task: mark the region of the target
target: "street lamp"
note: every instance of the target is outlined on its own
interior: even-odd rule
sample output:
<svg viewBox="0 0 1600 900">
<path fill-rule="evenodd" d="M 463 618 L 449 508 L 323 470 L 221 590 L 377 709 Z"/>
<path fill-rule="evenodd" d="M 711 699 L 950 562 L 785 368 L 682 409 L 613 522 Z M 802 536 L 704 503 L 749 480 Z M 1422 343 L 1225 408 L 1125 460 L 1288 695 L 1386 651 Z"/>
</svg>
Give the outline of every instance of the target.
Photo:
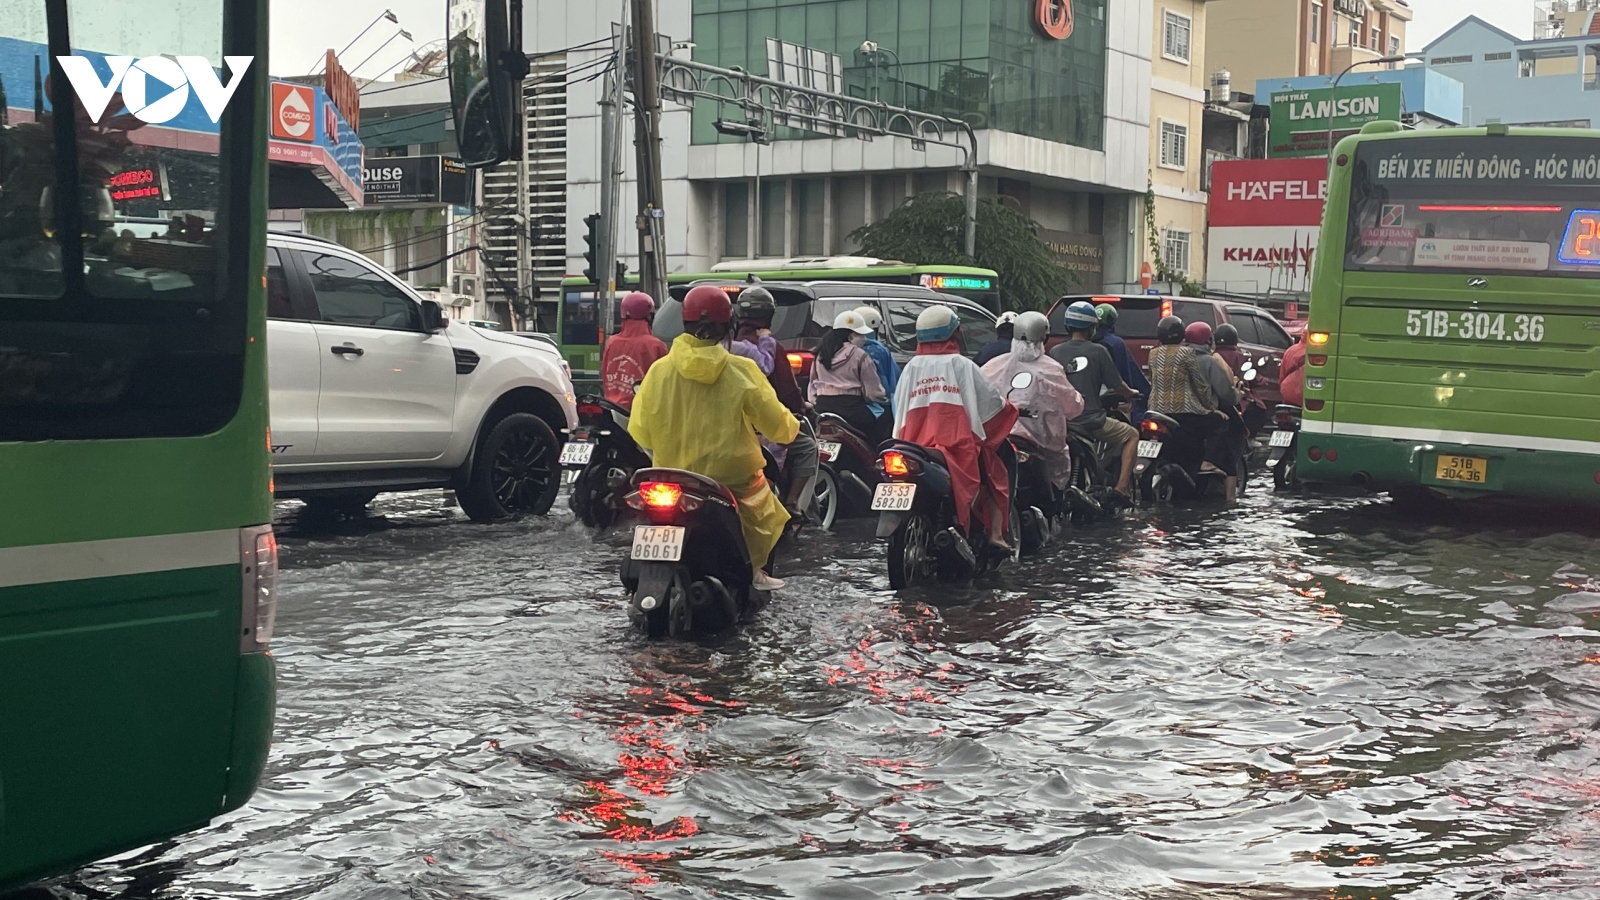
<svg viewBox="0 0 1600 900">
<path fill-rule="evenodd" d="M 409 41 L 413 41 L 412 35 L 404 29 L 400 29 L 380 46 L 354 67 L 348 69 L 348 73 L 354 77 L 355 72 L 373 58 L 398 37 L 403 37 Z"/>
<path fill-rule="evenodd" d="M 1356 61 L 1347 66 L 1336 78 L 1330 90 L 1328 123 L 1326 147 L 1328 155 L 1331 160 L 1334 147 L 1333 140 L 1333 130 L 1334 112 L 1336 107 L 1337 89 L 1344 76 L 1356 68 L 1365 65 L 1378 65 L 1408 62 L 1412 57 L 1405 55 L 1399 55 L 1370 60 Z"/>
<path fill-rule="evenodd" d="M 859 54 L 873 62 L 874 67 L 875 83 L 881 58 L 880 54 L 886 53 L 893 57 L 893 62 L 897 69 L 901 70 L 901 76 L 898 83 L 903 85 L 903 66 L 895 50 L 883 47 L 877 42 L 867 39 L 858 49 Z M 897 105 L 903 105 L 903 87 L 896 99 Z M 881 102 L 881 94 L 877 99 Z"/>
<path fill-rule="evenodd" d="M 721 134 L 746 137 L 755 144 L 754 206 L 754 233 L 755 239 L 750 258 L 760 257 L 761 227 L 761 185 L 759 165 L 760 146 L 771 144 L 771 137 L 762 121 L 730 120 L 719 118 L 713 122 L 713 127 Z"/>
<path fill-rule="evenodd" d="M 391 10 L 386 9 L 358 34 L 342 49 L 335 56 L 341 56 L 373 27 L 379 22 L 386 19 L 392 23 L 398 24 L 398 16 Z M 315 62 L 306 74 L 312 74 L 318 68 Z"/>
</svg>

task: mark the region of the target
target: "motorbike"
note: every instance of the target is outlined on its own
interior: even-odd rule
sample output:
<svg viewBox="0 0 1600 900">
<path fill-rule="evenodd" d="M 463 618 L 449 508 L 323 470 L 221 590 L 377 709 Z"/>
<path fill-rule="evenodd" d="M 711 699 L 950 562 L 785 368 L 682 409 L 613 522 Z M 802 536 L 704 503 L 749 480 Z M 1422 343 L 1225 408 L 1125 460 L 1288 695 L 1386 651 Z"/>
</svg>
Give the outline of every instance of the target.
<svg viewBox="0 0 1600 900">
<path fill-rule="evenodd" d="M 1270 454 L 1266 464 L 1273 475 L 1274 486 L 1277 491 L 1293 490 L 1301 486 L 1298 476 L 1297 451 L 1298 435 L 1301 425 L 1302 407 L 1288 404 L 1280 404 L 1275 408 L 1273 416 L 1275 428 L 1269 440 Z"/>
<path fill-rule="evenodd" d="M 836 414 L 824 413 L 818 417 L 817 436 L 820 465 L 816 493 L 817 510 L 823 530 L 831 530 L 837 518 L 856 515 L 870 508 L 874 492 L 882 477 L 875 465 L 877 453 L 869 439 Z"/>
<path fill-rule="evenodd" d="M 1072 508 L 1069 498 L 1071 489 L 1056 488 L 1044 449 L 1029 437 L 1015 432 L 1008 438 L 1016 460 L 1012 494 L 1012 506 L 1017 512 L 1019 548 L 1021 555 L 1035 555 L 1057 534 L 1069 527 Z M 1011 391 L 1026 389 L 1032 385 L 1035 376 L 1027 372 L 1019 372 L 1012 378 Z M 1034 418 L 1038 413 L 1023 406 L 1019 411 L 1019 418 Z"/>
<path fill-rule="evenodd" d="M 890 586 L 897 590 L 934 580 L 947 582 L 967 579 L 995 570 L 1004 562 L 1019 559 L 1019 549 L 1003 556 L 990 550 L 986 543 L 976 550 L 957 522 L 955 501 L 948 465 L 942 452 L 903 440 L 889 440 L 881 448 L 875 466 L 884 479 L 875 489 L 870 509 L 880 514 L 876 537 L 888 539 L 888 562 Z M 1020 530 L 1019 504 L 1013 500 L 1005 534 L 1014 547 Z M 1016 455 L 1003 450 L 1010 480 L 1015 498 Z"/>
<path fill-rule="evenodd" d="M 616 404 L 597 396 L 584 395 L 577 402 L 578 426 L 570 430 L 558 461 L 564 470 L 563 480 L 570 485 L 569 505 L 583 526 L 603 530 L 613 526 L 623 508 L 622 498 L 635 471 L 650 465 L 650 459 L 628 434 L 629 412 Z"/>
<path fill-rule="evenodd" d="M 715 481 L 684 470 L 646 467 L 633 474 L 623 501 L 635 522 L 630 552 L 621 567 L 621 580 L 629 595 L 627 611 L 631 626 L 648 637 L 684 637 L 694 633 L 711 634 L 733 626 L 760 607 L 759 593 L 752 589 L 753 570 L 738 516 L 738 500 L 729 488 Z"/>
<path fill-rule="evenodd" d="M 1141 497 L 1163 504 L 1223 495 L 1226 477 L 1220 472 L 1202 472 L 1203 448 L 1200 440 L 1190 438 L 1177 420 L 1156 411 L 1147 411 L 1140 428 L 1134 475 Z"/>
</svg>

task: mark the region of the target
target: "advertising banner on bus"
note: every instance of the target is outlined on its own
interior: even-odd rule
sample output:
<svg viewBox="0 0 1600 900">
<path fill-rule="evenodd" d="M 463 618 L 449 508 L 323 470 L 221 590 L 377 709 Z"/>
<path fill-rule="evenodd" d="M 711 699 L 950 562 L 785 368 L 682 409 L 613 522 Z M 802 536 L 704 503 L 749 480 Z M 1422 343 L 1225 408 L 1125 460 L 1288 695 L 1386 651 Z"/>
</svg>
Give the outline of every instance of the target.
<svg viewBox="0 0 1600 900">
<path fill-rule="evenodd" d="M 1260 295 L 1309 292 L 1311 263 L 1317 245 L 1327 188 L 1327 163 L 1321 158 L 1220 161 L 1212 164 L 1206 286 L 1231 293 Z"/>
</svg>

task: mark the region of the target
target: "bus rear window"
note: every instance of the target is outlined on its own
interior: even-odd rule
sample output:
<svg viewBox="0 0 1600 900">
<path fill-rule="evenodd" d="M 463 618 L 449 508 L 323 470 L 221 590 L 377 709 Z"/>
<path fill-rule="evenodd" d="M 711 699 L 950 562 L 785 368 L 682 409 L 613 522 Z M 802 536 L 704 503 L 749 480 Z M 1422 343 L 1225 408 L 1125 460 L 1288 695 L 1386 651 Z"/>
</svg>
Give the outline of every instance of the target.
<svg viewBox="0 0 1600 900">
<path fill-rule="evenodd" d="M 1356 151 L 1346 237 L 1347 270 L 1423 273 L 1532 273 L 1589 276 L 1600 263 L 1600 175 L 1592 165 L 1592 141 L 1576 137 L 1438 137 L 1366 142 Z"/>
</svg>

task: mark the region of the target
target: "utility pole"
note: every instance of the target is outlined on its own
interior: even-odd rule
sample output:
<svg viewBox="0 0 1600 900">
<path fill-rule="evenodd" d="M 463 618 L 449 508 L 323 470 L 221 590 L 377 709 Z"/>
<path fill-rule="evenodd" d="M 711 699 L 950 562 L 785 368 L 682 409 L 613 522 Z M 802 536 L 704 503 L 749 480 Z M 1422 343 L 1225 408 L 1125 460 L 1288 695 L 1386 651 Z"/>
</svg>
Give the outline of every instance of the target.
<svg viewBox="0 0 1600 900">
<path fill-rule="evenodd" d="M 614 321 L 617 285 L 615 275 L 620 254 L 617 225 L 622 169 L 621 148 L 624 118 L 622 114 L 623 70 L 628 59 L 628 27 L 620 24 L 616 49 L 616 66 L 606 83 L 600 105 L 601 116 L 600 187 L 600 232 L 601 250 L 597 266 L 597 286 L 600 296 L 600 319 L 602 330 L 608 333 Z M 622 9 L 622 21 L 628 21 L 626 0 Z"/>
<path fill-rule="evenodd" d="M 639 248 L 641 288 L 661 303 L 667 295 L 660 127 L 661 99 L 657 78 L 656 49 L 656 31 L 654 25 L 653 0 L 632 0 L 632 32 L 630 44 L 636 121 L 635 144 L 638 158 Z"/>
</svg>

